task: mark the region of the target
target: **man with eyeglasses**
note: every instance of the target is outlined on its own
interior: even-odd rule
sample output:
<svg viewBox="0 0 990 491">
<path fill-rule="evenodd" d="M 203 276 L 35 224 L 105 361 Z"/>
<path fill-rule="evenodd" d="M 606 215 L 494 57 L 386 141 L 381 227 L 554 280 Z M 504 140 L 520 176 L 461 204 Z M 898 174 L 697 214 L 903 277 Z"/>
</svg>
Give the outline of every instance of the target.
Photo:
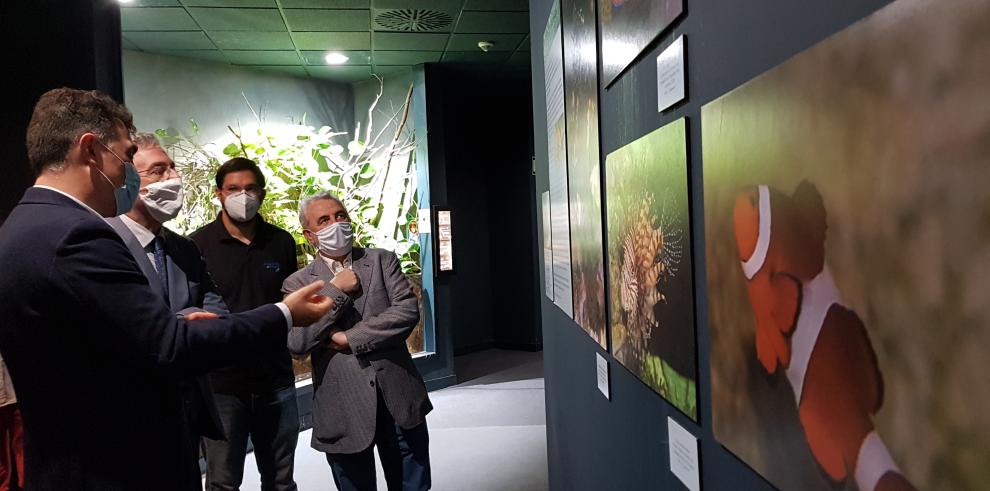
<svg viewBox="0 0 990 491">
<path fill-rule="evenodd" d="M 263 490 L 291 491 L 297 489 L 293 479 L 294 453 L 298 437 L 299 424 L 291 359 L 284 338 L 281 350 L 213 372 L 210 376 L 216 402 L 226 435 L 226 440 L 204 438 L 207 466 L 206 489 L 220 491 L 236 491 L 241 485 L 249 435 L 252 443 Z M 193 233 L 191 237 L 201 250 L 208 269 L 231 313 L 249 310 L 260 305 L 281 300 L 281 283 L 297 269 L 295 240 L 289 233 L 265 221 L 258 213 L 265 196 L 265 177 L 255 162 L 245 158 L 233 158 L 217 169 L 215 194 L 223 207 L 217 219 Z"/>
<path fill-rule="evenodd" d="M 324 285 L 316 281 L 304 294 L 246 312 L 219 316 L 201 312 L 178 318 L 151 286 L 117 232 L 104 220 L 130 211 L 139 192 L 141 179 L 131 160 L 137 148 L 130 138 L 134 129 L 131 113 L 104 93 L 63 88 L 44 93 L 36 104 L 26 134 L 28 160 L 37 177 L 0 229 L 0 351 L 15 383 L 24 425 L 25 482 L 29 490 L 184 491 L 200 487 L 198 463 L 186 457 L 181 395 L 176 383 L 237 361 L 284 349 L 288 328 L 295 322 L 315 322 L 333 307 L 331 298 L 313 296 Z"/>
<path fill-rule="evenodd" d="M 167 155 L 154 134 L 140 133 L 131 138 L 138 148 L 133 157 L 133 163 L 140 177 L 139 197 L 129 213 L 106 220 L 119 234 L 147 279 L 152 290 L 168 304 L 172 312 L 181 315 L 205 311 L 224 315 L 228 310 L 208 273 L 198 248 L 192 241 L 164 227 L 163 223 L 175 218 L 181 210 L 183 202 L 182 181 L 171 158 Z M 198 461 L 201 436 L 223 440 L 224 435 L 208 380 L 205 375 L 176 382 L 182 398 L 179 408 L 185 427 L 182 432 L 184 460 Z"/>
</svg>

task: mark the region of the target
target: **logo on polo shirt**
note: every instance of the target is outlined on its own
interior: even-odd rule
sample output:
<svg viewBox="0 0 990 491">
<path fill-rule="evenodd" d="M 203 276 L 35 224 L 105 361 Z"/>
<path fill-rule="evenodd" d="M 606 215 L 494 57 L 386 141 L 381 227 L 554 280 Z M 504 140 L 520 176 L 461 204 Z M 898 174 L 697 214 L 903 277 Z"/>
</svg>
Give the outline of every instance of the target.
<svg viewBox="0 0 990 491">
<path fill-rule="evenodd" d="M 268 261 L 264 263 L 264 268 L 271 271 L 276 273 L 280 271 L 280 264 L 276 261 Z"/>
</svg>

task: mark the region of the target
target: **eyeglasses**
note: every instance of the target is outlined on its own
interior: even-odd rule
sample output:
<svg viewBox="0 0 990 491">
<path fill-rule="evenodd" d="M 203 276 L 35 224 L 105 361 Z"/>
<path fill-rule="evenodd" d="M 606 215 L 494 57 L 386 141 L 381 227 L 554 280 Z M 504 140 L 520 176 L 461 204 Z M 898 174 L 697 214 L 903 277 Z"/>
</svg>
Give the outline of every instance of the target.
<svg viewBox="0 0 990 491">
<path fill-rule="evenodd" d="M 173 167 L 167 167 L 163 165 L 158 165 L 148 170 L 138 172 L 139 175 L 146 176 L 159 181 L 166 176 L 175 177 L 179 177 L 177 170 Z"/>
<path fill-rule="evenodd" d="M 96 141 L 121 162 L 122 165 L 126 167 L 128 164 L 133 165 L 133 163 L 129 160 L 124 160 L 112 150 L 104 143 L 97 138 Z"/>
<path fill-rule="evenodd" d="M 249 184 L 249 185 L 242 187 L 232 185 L 226 187 L 221 190 L 224 195 L 229 195 L 239 193 L 243 191 L 248 194 L 258 197 L 262 192 L 262 188 L 258 186 L 253 184 Z"/>
</svg>

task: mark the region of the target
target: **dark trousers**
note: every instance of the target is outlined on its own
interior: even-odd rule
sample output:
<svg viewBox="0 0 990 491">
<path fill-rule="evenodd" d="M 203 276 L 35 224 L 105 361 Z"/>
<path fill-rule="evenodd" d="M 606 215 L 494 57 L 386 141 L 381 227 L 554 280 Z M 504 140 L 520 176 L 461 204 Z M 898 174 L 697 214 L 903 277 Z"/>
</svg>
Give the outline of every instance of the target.
<svg viewBox="0 0 990 491">
<path fill-rule="evenodd" d="M 0 407 L 0 491 L 14 491 L 23 489 L 24 483 L 23 427 L 20 412 L 16 403 Z"/>
<path fill-rule="evenodd" d="M 204 439 L 207 466 L 206 491 L 237 491 L 242 482 L 249 435 L 254 446 L 254 453 L 261 479 L 261 490 L 266 491 L 295 491 L 297 487 L 293 479 L 294 455 L 298 437 L 299 419 L 294 387 L 290 386 L 268 394 L 239 395 L 215 394 L 216 405 L 227 437 L 226 441 Z"/>
<path fill-rule="evenodd" d="M 378 395 L 376 432 L 372 445 L 365 450 L 355 454 L 326 454 L 338 491 L 377 491 L 375 463 L 373 451 L 377 447 L 389 491 L 423 491 L 431 489 L 431 475 L 429 457 L 429 436 L 426 421 L 413 429 L 402 429 L 392 418 L 379 391 Z"/>
</svg>

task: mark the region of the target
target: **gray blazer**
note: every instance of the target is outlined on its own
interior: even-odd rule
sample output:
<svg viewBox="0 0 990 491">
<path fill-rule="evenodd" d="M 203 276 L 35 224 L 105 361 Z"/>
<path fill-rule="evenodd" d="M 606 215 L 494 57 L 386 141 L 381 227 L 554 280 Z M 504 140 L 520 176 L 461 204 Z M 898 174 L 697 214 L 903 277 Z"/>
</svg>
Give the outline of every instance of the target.
<svg viewBox="0 0 990 491">
<path fill-rule="evenodd" d="M 386 250 L 354 248 L 352 252 L 352 269 L 360 279 L 361 289 L 353 299 L 329 283 L 333 275 L 323 259 L 318 258 L 285 280 L 282 292 L 289 293 L 319 279 L 327 282 L 320 294 L 332 297 L 336 305 L 323 319 L 309 326 L 293 326 L 288 336 L 288 348 L 295 355 L 312 354 L 314 394 L 312 447 L 322 452 L 347 454 L 360 452 L 371 445 L 375 433 L 378 397 L 376 387 L 397 424 L 407 429 L 421 425 L 432 408 L 424 383 L 404 343 L 419 319 L 418 301 L 401 270 L 396 255 Z M 332 329 L 346 330 L 351 350 L 337 352 L 330 347 L 329 334 Z"/>
<path fill-rule="evenodd" d="M 170 311 L 181 315 L 192 311 L 203 310 L 218 314 L 228 314 L 228 309 L 208 273 L 198 248 L 190 239 L 181 236 L 163 227 L 162 234 L 165 241 L 166 265 L 168 274 Z M 225 439 L 223 428 L 207 377 L 203 375 L 191 380 L 180 381 L 188 423 L 198 434 L 214 439 Z M 119 217 L 106 219 L 122 239 L 148 281 L 153 291 L 164 297 L 158 274 L 139 241 Z"/>
</svg>

